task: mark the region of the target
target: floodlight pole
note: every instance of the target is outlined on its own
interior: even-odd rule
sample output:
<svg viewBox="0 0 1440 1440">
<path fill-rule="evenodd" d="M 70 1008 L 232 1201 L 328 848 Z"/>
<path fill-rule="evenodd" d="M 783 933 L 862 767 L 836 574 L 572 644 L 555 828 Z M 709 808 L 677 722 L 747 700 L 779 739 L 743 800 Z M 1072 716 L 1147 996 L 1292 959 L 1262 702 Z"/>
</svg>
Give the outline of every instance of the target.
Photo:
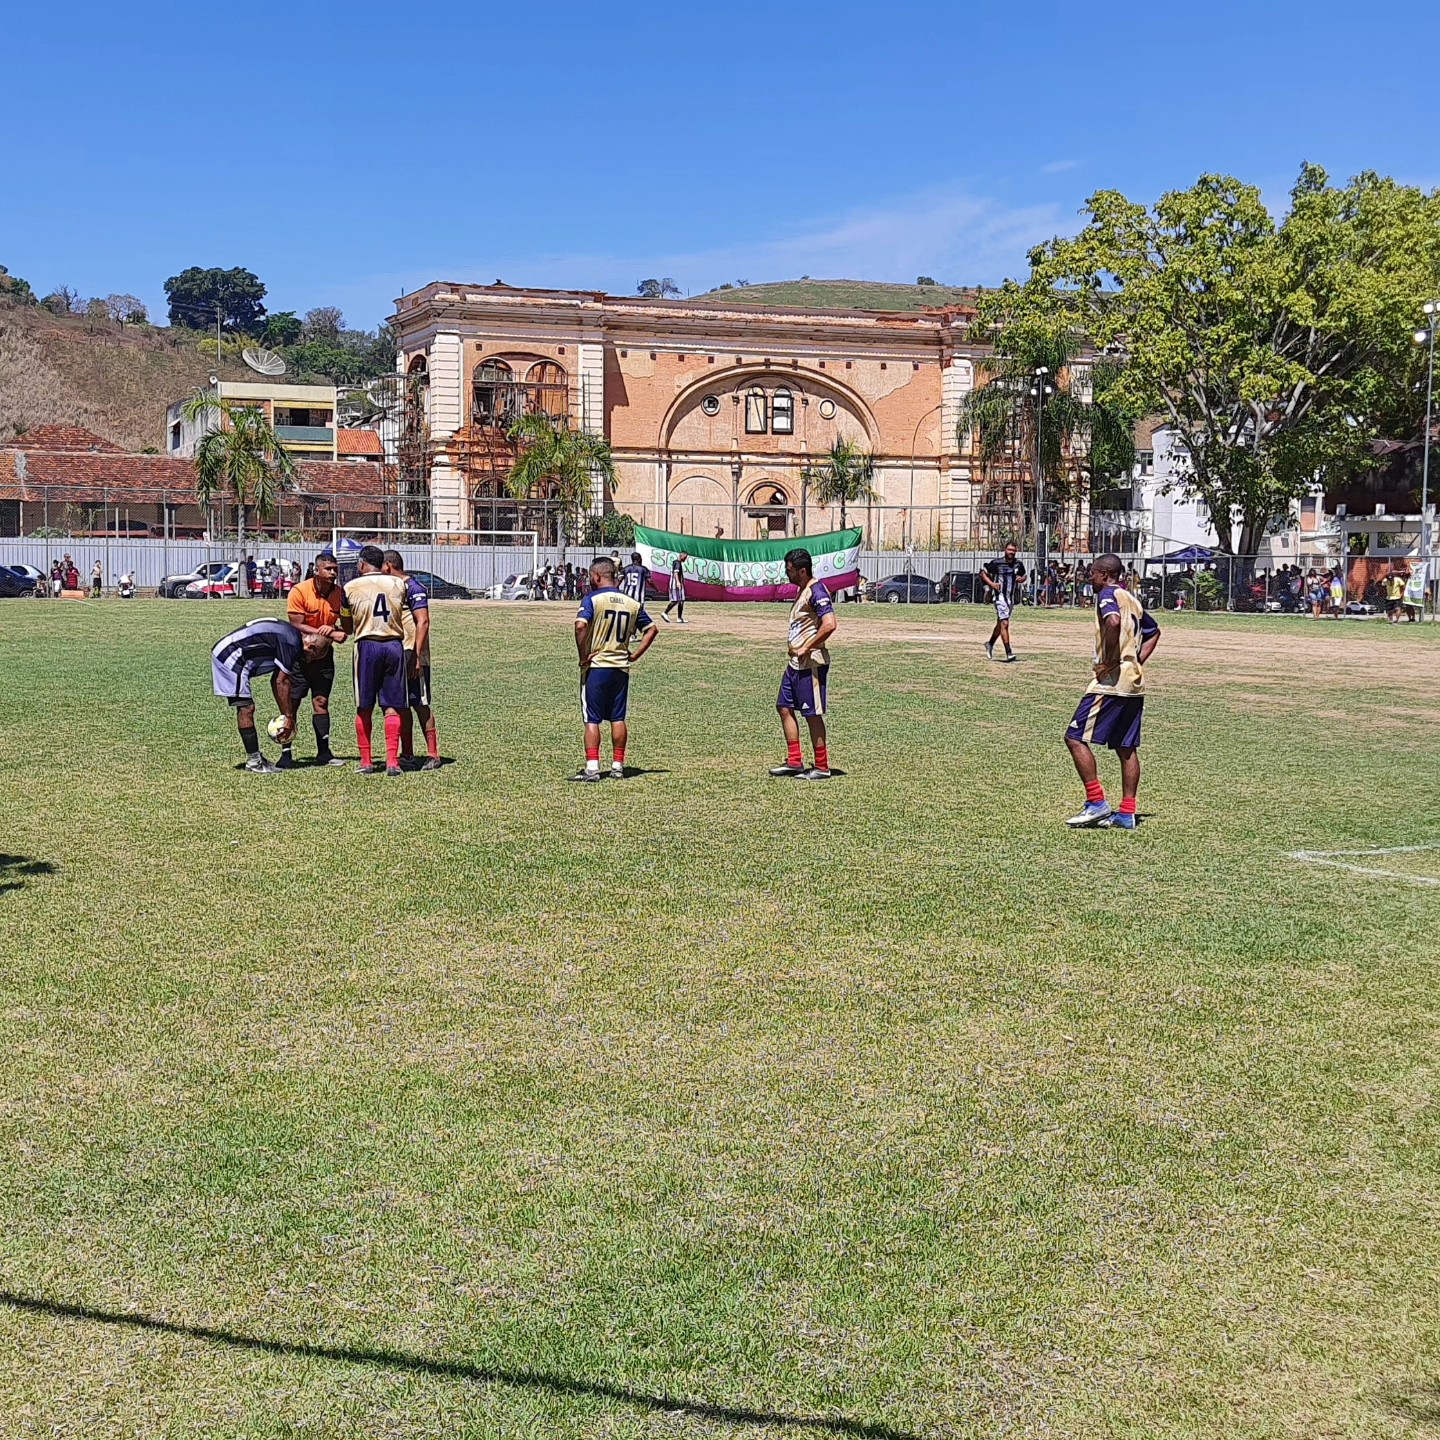
<svg viewBox="0 0 1440 1440">
<path fill-rule="evenodd" d="M 1427 379 L 1422 454 L 1421 552 L 1426 569 L 1425 595 L 1430 595 L 1434 582 L 1428 504 L 1428 493 L 1434 385 L 1435 342 L 1437 325 L 1440 325 L 1440 300 L 1426 302 L 1422 308 L 1426 318 L 1424 329 L 1416 334 L 1416 340 L 1427 345 Z M 1424 612 L 1422 599 L 1422 620 Z"/>
<path fill-rule="evenodd" d="M 1035 574 L 1032 581 L 1038 587 L 1045 571 L 1047 546 L 1044 512 L 1043 416 L 1045 399 L 1054 393 L 1054 388 L 1048 381 L 1048 367 L 1042 365 L 1035 368 L 1029 393 L 1036 401 L 1035 471 L 1036 517 Z"/>
</svg>

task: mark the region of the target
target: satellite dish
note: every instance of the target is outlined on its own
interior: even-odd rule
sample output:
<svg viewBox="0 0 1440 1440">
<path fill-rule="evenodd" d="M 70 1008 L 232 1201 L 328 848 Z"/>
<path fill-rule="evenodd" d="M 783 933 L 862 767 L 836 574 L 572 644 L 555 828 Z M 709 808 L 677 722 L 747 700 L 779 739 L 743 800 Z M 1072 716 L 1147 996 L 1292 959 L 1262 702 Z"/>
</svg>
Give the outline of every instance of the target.
<svg viewBox="0 0 1440 1440">
<path fill-rule="evenodd" d="M 269 376 L 283 375 L 287 368 L 285 358 L 271 350 L 253 346 L 242 349 L 242 359 L 247 366 L 258 373 Z"/>
</svg>

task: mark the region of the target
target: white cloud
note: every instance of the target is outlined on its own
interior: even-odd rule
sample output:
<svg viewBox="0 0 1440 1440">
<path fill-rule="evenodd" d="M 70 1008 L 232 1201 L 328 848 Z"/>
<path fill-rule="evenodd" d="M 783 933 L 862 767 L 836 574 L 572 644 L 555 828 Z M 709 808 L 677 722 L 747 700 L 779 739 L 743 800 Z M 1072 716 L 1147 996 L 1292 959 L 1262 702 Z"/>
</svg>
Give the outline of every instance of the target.
<svg viewBox="0 0 1440 1440">
<path fill-rule="evenodd" d="M 1056 204 L 1015 207 L 962 188 L 923 191 L 894 201 L 812 219 L 755 239 L 695 250 L 648 251 L 642 254 L 604 253 L 494 254 L 459 260 L 453 258 L 393 274 L 362 277 L 334 288 L 325 299 L 355 313 L 387 313 L 389 298 L 438 279 L 486 284 L 498 277 L 512 285 L 601 290 L 628 295 L 643 276 L 672 276 L 690 294 L 742 277 L 758 283 L 810 275 L 817 278 L 858 279 L 911 283 L 922 273 L 949 284 L 991 283 L 1025 273 L 1027 250 L 1056 233 L 1061 218 Z"/>
<path fill-rule="evenodd" d="M 1082 162 L 1076 159 L 1063 159 L 1049 162 L 1041 166 L 1039 173 L 1046 175 L 1060 174 L 1078 168 Z"/>
</svg>

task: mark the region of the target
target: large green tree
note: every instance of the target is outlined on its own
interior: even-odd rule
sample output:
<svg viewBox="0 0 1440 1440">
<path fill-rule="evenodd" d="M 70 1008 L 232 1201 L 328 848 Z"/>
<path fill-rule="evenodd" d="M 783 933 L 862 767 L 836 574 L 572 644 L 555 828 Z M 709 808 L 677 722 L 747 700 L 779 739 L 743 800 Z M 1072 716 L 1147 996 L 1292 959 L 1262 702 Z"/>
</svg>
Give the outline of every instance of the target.
<svg viewBox="0 0 1440 1440">
<path fill-rule="evenodd" d="M 273 515 L 283 486 L 296 480 L 295 465 L 283 449 L 269 420 L 259 407 L 230 402 L 207 390 L 198 390 L 184 402 L 181 412 L 185 421 L 207 425 L 194 457 L 197 499 L 207 511 L 224 499 L 234 504 L 237 518 L 237 544 L 240 560 L 244 562 L 247 513 L 252 507 L 263 520 Z"/>
<path fill-rule="evenodd" d="M 222 328 L 230 333 L 257 336 L 262 333 L 266 311 L 263 301 L 267 288 L 252 271 L 238 267 L 230 269 L 190 267 L 164 282 L 170 325 L 193 329 L 214 329 L 218 312 Z"/>
<path fill-rule="evenodd" d="M 1224 551 L 1252 555 L 1267 528 L 1316 482 L 1346 477 L 1368 462 L 1369 441 L 1412 416 L 1418 363 L 1410 337 L 1417 306 L 1440 289 L 1440 192 L 1426 193 L 1368 172 L 1337 188 L 1318 166 L 1305 165 L 1292 192 L 1289 212 L 1277 224 L 1254 187 L 1214 174 L 1147 207 L 1109 190 L 1087 201 L 1089 222 L 1077 236 L 1053 240 L 1030 253 L 1031 275 L 1024 284 L 1010 283 L 981 302 L 982 319 L 995 326 L 1067 327 L 1125 358 L 1112 391 L 1115 403 L 1161 414 L 1175 429 L 1189 461 L 1179 486 L 1206 505 Z"/>
</svg>

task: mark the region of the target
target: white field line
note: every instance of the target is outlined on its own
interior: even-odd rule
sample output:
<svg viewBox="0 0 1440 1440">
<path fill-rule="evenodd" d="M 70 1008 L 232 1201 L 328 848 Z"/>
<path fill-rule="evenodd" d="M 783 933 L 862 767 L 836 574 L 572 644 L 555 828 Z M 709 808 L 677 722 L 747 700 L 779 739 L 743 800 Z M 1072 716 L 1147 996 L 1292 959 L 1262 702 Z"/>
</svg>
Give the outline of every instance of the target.
<svg viewBox="0 0 1440 1440">
<path fill-rule="evenodd" d="M 1378 858 L 1390 855 L 1407 854 L 1440 850 L 1440 841 L 1423 844 L 1362 850 L 1313 851 L 1303 850 L 1288 853 L 1288 857 L 1304 863 L 1343 870 L 1364 875 L 1395 879 L 1423 887 L 1440 887 L 1440 879 L 1351 863 L 1352 859 Z"/>
</svg>

